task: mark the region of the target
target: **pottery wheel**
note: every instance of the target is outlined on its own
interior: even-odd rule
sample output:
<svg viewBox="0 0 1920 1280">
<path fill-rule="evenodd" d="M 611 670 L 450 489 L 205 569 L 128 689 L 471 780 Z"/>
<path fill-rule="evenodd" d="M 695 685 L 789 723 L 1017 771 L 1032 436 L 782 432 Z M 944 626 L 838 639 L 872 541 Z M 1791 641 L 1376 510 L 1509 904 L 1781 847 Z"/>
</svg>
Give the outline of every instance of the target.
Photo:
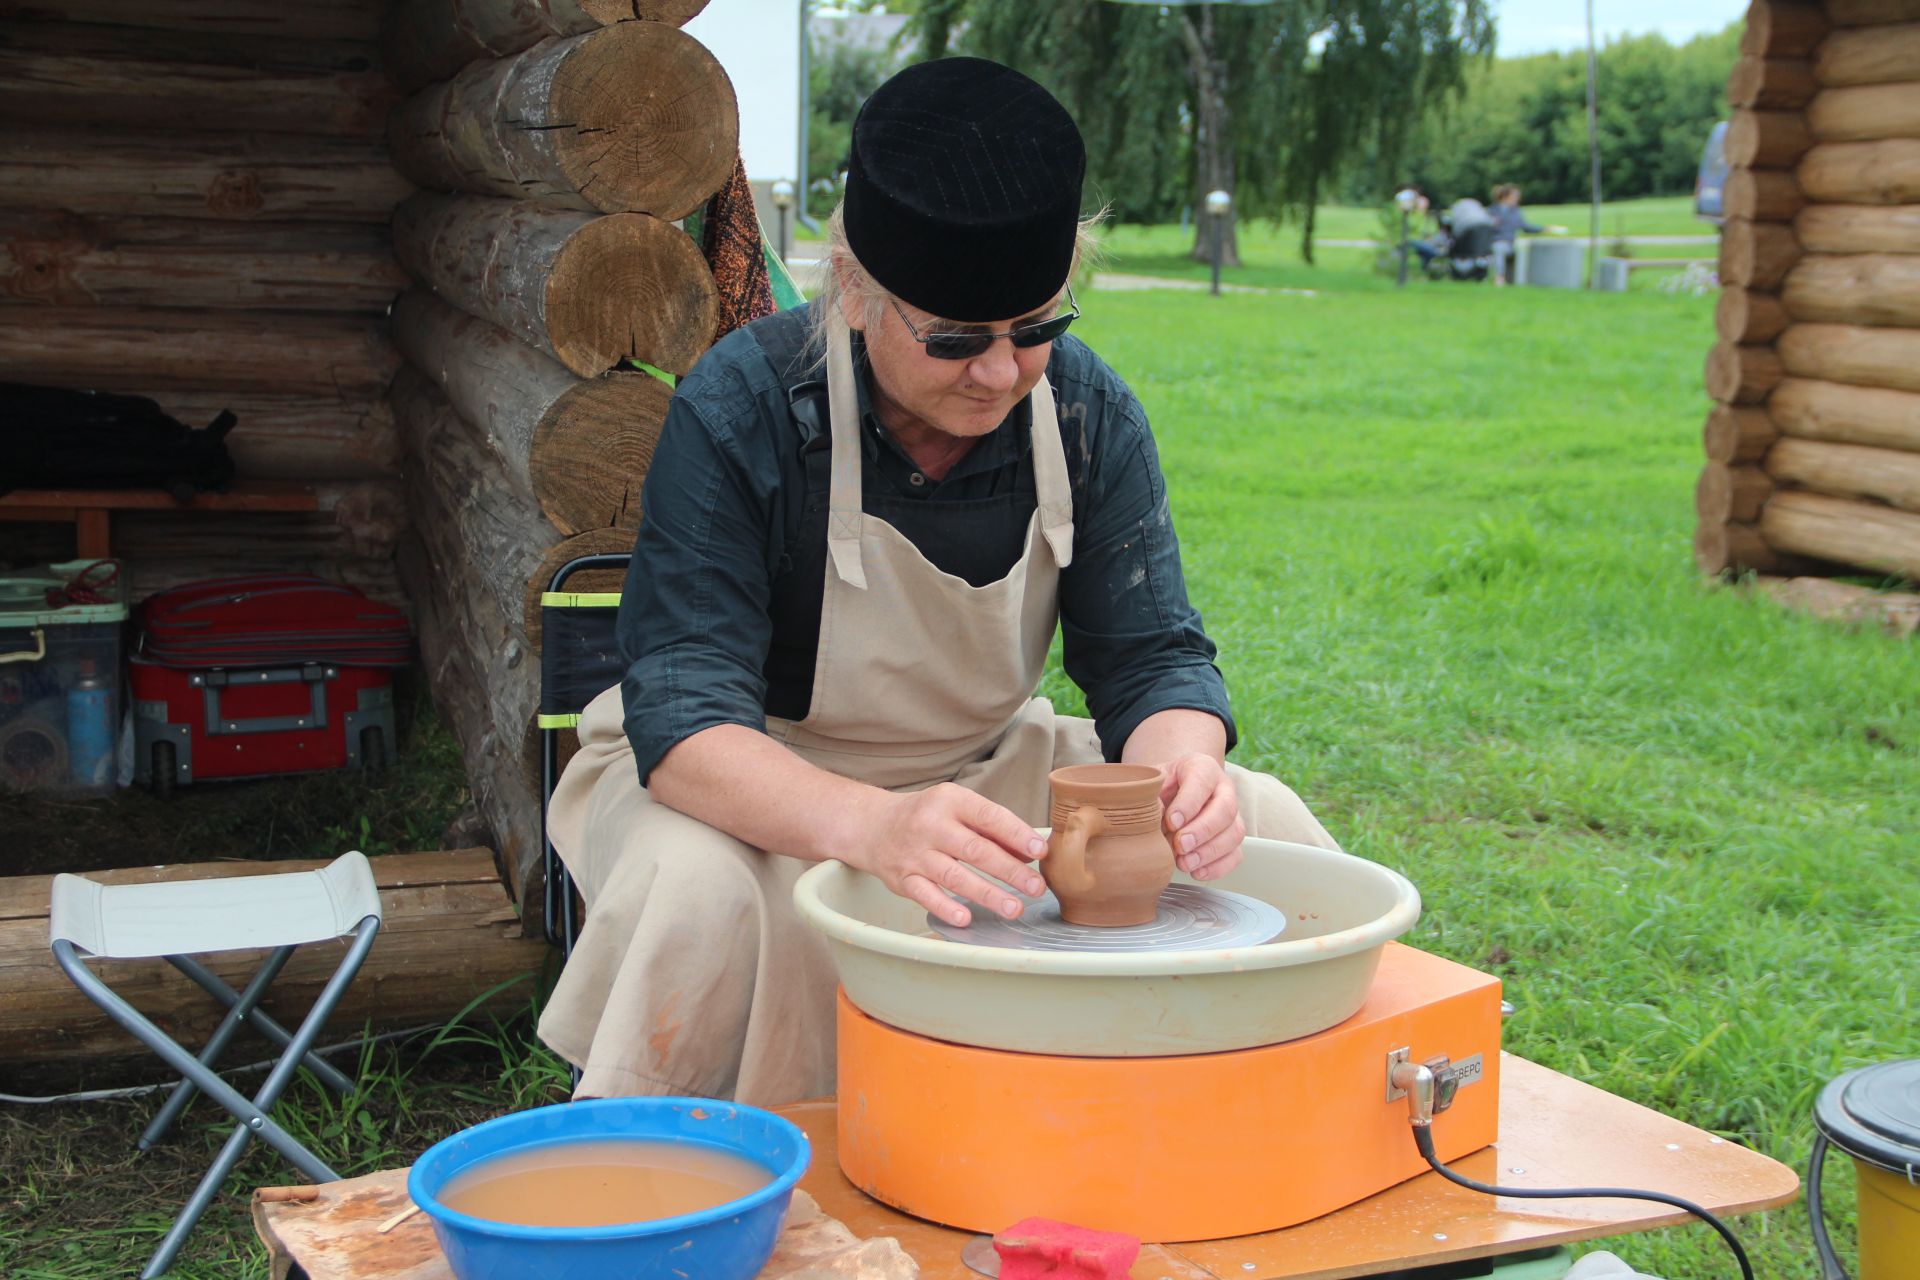
<svg viewBox="0 0 1920 1280">
<path fill-rule="evenodd" d="M 976 904 L 968 904 L 974 916 L 971 926 L 955 926 L 928 914 L 928 925 L 946 939 L 964 944 L 1044 951 L 1117 952 L 1201 950 L 1257 945 L 1274 940 L 1285 929 L 1286 915 L 1277 907 L 1249 896 L 1197 884 L 1178 883 L 1169 886 L 1160 897 L 1155 920 L 1136 926 L 1104 927 L 1076 925 L 1063 920 L 1057 899 L 1050 891 L 1037 898 L 1024 898 L 1023 915 L 1011 921 L 991 914 Z"/>
</svg>

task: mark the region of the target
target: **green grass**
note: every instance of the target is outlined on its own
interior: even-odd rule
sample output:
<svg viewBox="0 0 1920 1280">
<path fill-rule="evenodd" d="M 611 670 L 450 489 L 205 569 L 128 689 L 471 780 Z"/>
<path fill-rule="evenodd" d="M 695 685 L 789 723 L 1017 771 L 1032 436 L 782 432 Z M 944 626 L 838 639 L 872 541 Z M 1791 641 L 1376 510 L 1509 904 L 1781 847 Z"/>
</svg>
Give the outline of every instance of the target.
<svg viewBox="0 0 1920 1280">
<path fill-rule="evenodd" d="M 1318 297 L 1101 292 L 1083 300 L 1082 334 L 1131 380 L 1155 423 L 1192 593 L 1217 643 L 1241 725 L 1237 759 L 1291 781 L 1349 849 L 1401 869 L 1420 886 L 1427 911 L 1410 941 L 1502 976 L 1519 1013 L 1506 1025 L 1510 1050 L 1803 1167 L 1816 1090 L 1847 1067 L 1915 1054 L 1913 956 L 1920 939 L 1920 866 L 1911 840 L 1920 809 L 1920 669 L 1912 644 L 1808 620 L 1698 580 L 1688 551 L 1704 398 L 1698 363 L 1712 340 L 1712 298 L 1419 286 L 1398 292 L 1361 271 L 1322 270 Z M 1730 1275 L 1730 1263 L 1703 1227 L 1619 1240 L 1612 1247 L 1646 1271 L 1672 1277 Z M 1741 1223 L 1762 1275 L 1814 1275 L 1804 1211 L 1796 1206 Z M 1132 269 L 1131 247 L 1158 250 L 1161 236 L 1120 234 L 1112 270 Z M 1312 278 L 1278 261 L 1248 268 L 1249 282 Z M 1851 1178 L 1830 1178 L 1834 1216 L 1851 1214 Z"/>
<path fill-rule="evenodd" d="M 1500 976 L 1517 1011 L 1504 1030 L 1509 1050 L 1804 1168 L 1815 1092 L 1843 1069 L 1916 1053 L 1914 955 L 1920 944 L 1920 667 L 1913 644 L 1792 616 L 1747 593 L 1703 586 L 1691 565 L 1692 487 L 1700 466 L 1701 358 L 1712 340 L 1712 300 L 1649 290 L 1606 296 L 1417 283 L 1398 291 L 1355 250 L 1312 269 L 1250 235 L 1242 282 L 1315 288 L 1315 296 L 1085 291 L 1080 332 L 1130 380 L 1153 418 L 1192 592 L 1217 643 L 1240 721 L 1239 761 L 1289 780 L 1349 849 L 1402 870 L 1420 887 L 1426 911 L 1409 941 Z M 0 1276 L 43 1279 L 131 1274 L 211 1151 L 210 1108 L 197 1108 L 177 1142 L 135 1158 L 130 1142 L 154 1104 L 149 1100 L 0 1111 L 0 1162 L 10 1172 L 0 1227 Z M 404 1162 L 454 1127 L 551 1096 L 558 1070 L 521 1025 L 475 1032 L 467 1045 L 375 1051 L 369 1099 L 343 1108 L 304 1086 L 293 1114 L 350 1173 Z M 1636 1267 L 1675 1280 L 1733 1275 L 1721 1245 L 1701 1226 L 1609 1240 Z M 190 1243 L 182 1278 L 259 1276 L 264 1268 L 237 1194 Z M 1763 1277 L 1815 1276 L 1803 1207 L 1735 1219 Z M 1116 230 L 1108 270 L 1185 273 L 1177 228 Z M 1827 1182 L 1836 1236 L 1851 1266 L 1853 1182 L 1838 1158 Z M 256 1154 L 233 1185 L 285 1180 L 281 1166 Z M 1079 700 L 1056 673 L 1045 691 L 1069 708 Z"/>
</svg>

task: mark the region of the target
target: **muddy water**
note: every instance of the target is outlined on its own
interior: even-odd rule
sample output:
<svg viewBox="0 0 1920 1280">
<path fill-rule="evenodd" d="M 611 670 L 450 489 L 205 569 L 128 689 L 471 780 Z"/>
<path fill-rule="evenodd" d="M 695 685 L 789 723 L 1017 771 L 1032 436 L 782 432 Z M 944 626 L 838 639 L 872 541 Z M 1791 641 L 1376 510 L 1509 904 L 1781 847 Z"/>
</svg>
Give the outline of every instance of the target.
<svg viewBox="0 0 1920 1280">
<path fill-rule="evenodd" d="M 556 1144 L 486 1160 L 450 1179 L 437 1198 L 451 1210 L 494 1221 L 537 1226 L 596 1226 L 636 1222 L 698 1212 L 739 1198 L 772 1182 L 772 1174 L 757 1163 L 732 1153 L 692 1144 L 643 1140 L 603 1140 Z"/>
</svg>

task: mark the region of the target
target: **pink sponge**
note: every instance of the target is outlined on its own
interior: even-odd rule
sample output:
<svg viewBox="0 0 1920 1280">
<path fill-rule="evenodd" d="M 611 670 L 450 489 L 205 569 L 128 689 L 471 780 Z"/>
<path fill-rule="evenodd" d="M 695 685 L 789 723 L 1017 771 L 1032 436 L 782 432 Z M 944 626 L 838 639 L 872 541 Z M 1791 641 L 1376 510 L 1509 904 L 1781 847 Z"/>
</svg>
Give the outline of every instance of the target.
<svg viewBox="0 0 1920 1280">
<path fill-rule="evenodd" d="M 1038 1217 L 1024 1220 L 994 1236 L 994 1246 L 1001 1260 L 1000 1280 L 1126 1280 L 1142 1245 L 1136 1237 L 1092 1230 Z"/>
</svg>

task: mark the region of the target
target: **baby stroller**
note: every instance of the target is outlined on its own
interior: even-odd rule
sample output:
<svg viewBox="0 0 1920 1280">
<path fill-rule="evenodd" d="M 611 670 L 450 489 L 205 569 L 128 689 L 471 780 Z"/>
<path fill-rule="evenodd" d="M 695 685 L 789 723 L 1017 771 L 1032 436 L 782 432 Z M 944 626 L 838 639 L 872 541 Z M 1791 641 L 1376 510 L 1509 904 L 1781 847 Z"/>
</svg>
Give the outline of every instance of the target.
<svg viewBox="0 0 1920 1280">
<path fill-rule="evenodd" d="M 1468 198 L 1458 201 L 1440 220 L 1446 239 L 1446 250 L 1427 260 L 1426 267 L 1430 277 L 1463 281 L 1485 281 L 1493 270 L 1495 229 L 1491 218 L 1480 201 Z"/>
</svg>

